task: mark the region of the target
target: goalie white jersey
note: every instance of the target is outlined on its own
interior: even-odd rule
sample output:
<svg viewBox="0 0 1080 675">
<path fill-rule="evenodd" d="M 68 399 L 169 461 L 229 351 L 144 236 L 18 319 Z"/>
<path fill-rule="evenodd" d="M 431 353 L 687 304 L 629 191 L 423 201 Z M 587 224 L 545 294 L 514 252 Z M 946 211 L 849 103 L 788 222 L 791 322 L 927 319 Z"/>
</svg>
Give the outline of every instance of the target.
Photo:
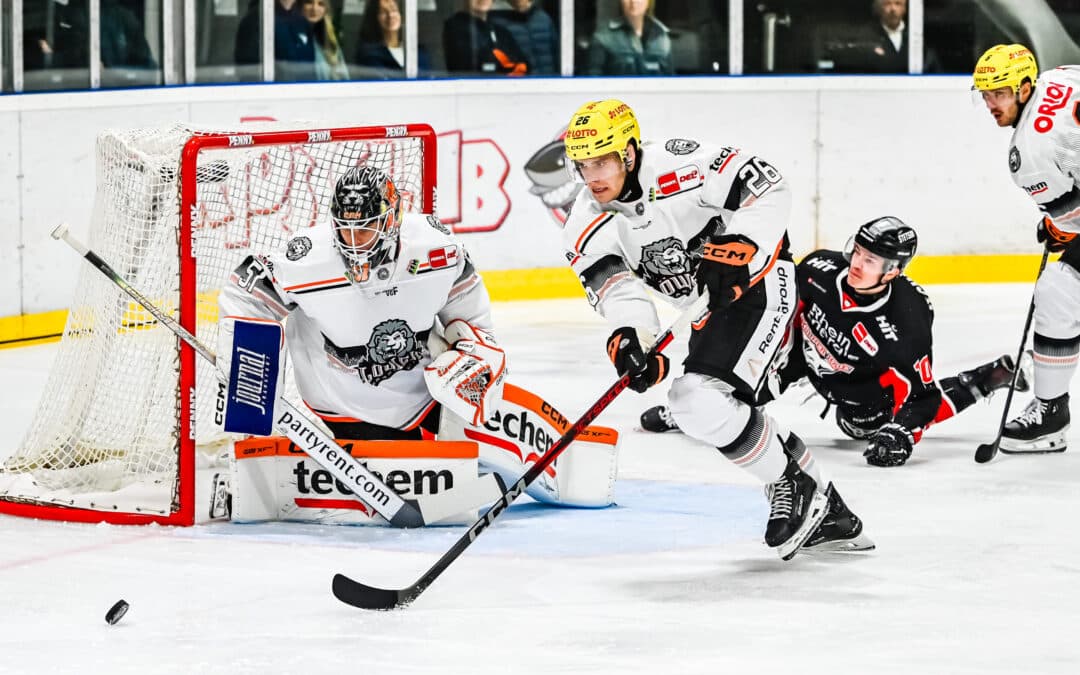
<svg viewBox="0 0 1080 675">
<path fill-rule="evenodd" d="M 742 234 L 759 246 L 748 268 L 752 278 L 762 274 L 773 265 L 786 241 L 787 209 L 791 198 L 786 182 L 775 168 L 750 152 L 735 148 L 702 145 L 690 139 L 670 139 L 661 144 L 643 143 L 637 186 L 629 175 L 621 199 L 599 205 L 586 188 L 578 195 L 564 229 L 566 255 L 586 291 L 590 303 L 614 326 L 634 326 L 658 333 L 660 328 L 655 308 L 645 287 L 650 287 L 677 305 L 687 305 L 697 297 L 695 274 L 705 241 L 711 235 Z"/>
<path fill-rule="evenodd" d="M 1053 221 L 1059 229 L 1068 232 L 1080 233 L 1080 92 L 1080 66 L 1064 66 L 1043 73 L 1039 76 L 1034 93 L 1018 120 L 1009 153 L 1009 167 L 1014 182 L 1026 192 Z"/>
<path fill-rule="evenodd" d="M 247 257 L 233 273 L 220 298 L 222 316 L 285 320 L 287 342 L 297 386 L 306 404 L 325 420 L 347 422 L 360 421 L 401 429 L 413 428 L 435 405 L 424 380 L 424 367 L 432 362 L 426 340 L 438 321 L 444 326 L 458 318 L 482 330 L 491 330 L 489 295 L 460 243 L 433 216 L 406 214 L 401 223 L 397 259 L 370 270 L 367 281 L 355 285 L 346 278 L 346 266 L 333 243 L 331 227 L 325 222 L 290 240 L 283 254 Z"/>
</svg>

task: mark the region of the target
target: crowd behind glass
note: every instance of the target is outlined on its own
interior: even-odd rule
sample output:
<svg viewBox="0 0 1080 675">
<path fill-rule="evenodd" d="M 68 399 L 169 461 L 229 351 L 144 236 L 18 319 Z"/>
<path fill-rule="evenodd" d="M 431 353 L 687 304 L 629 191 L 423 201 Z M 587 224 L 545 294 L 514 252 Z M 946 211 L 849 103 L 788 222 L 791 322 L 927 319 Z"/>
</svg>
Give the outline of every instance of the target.
<svg viewBox="0 0 1080 675">
<path fill-rule="evenodd" d="M 994 43 L 1019 41 L 1031 45 L 1047 65 L 1080 62 L 1080 51 L 1072 36 L 1080 34 L 1080 0 L 910 0 L 856 0 L 589 0 L 573 3 L 556 0 L 12 0 L 4 3 L 2 66 L 4 92 L 107 88 L 183 83 L 401 79 L 414 72 L 416 77 L 631 76 L 792 73 L 969 73 L 978 54 Z M 909 59 L 909 40 L 920 46 L 921 59 Z M 1048 59 L 1040 45 L 1051 45 L 1060 52 Z"/>
</svg>

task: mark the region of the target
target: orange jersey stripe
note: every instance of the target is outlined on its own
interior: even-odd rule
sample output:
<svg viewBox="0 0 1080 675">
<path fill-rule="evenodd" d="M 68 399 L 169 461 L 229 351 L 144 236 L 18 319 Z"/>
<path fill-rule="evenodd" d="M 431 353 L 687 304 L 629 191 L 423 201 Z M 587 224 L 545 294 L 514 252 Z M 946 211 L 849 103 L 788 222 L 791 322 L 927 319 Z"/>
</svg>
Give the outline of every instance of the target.
<svg viewBox="0 0 1080 675">
<path fill-rule="evenodd" d="M 604 220 L 611 216 L 607 213 L 603 213 L 593 220 L 584 230 L 575 244 L 575 252 L 579 254 L 582 253 L 581 249 L 584 241 L 590 236 L 592 232 L 600 226 Z"/>
<path fill-rule="evenodd" d="M 783 238 L 781 238 L 774 251 L 768 264 L 756 275 L 751 280 L 750 285 L 751 287 L 760 281 L 775 265 L 778 259 L 783 246 Z"/>
<path fill-rule="evenodd" d="M 290 292 L 300 289 L 323 285 L 337 284 L 348 281 L 345 277 L 339 277 L 339 278 L 310 282 L 287 287 L 284 287 L 284 290 Z"/>
</svg>

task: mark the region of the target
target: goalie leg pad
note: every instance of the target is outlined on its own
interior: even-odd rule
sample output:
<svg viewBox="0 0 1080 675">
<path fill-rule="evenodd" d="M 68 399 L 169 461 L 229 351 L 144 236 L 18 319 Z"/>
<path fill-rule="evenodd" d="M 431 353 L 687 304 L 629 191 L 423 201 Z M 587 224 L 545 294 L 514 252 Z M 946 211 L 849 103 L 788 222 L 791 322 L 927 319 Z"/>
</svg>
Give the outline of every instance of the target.
<svg viewBox="0 0 1080 675">
<path fill-rule="evenodd" d="M 462 320 L 454 320 L 447 325 L 444 332 L 449 349 L 436 357 L 429 366 L 425 367 L 424 378 L 432 397 L 446 408 L 475 426 L 485 423 L 492 415 L 501 398 L 506 371 L 505 354 L 489 332 L 477 328 Z"/>
<path fill-rule="evenodd" d="M 508 486 L 517 481 L 552 445 L 570 427 L 570 422 L 547 401 L 508 382 L 505 386 L 503 399 L 488 421 L 481 426 L 474 426 L 444 409 L 438 436 L 440 440 L 472 440 L 479 444 L 481 470 L 497 472 Z M 586 429 L 527 490 L 528 495 L 539 501 L 553 505 L 598 508 L 614 504 L 614 485 L 616 480 L 619 436 L 617 430 L 592 426 Z"/>
</svg>

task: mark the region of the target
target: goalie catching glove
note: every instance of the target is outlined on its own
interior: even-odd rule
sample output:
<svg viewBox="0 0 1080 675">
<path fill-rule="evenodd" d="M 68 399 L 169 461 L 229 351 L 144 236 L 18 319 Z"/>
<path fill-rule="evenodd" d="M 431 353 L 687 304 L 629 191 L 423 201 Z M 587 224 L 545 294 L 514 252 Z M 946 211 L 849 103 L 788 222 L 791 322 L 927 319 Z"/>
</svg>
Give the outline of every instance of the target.
<svg viewBox="0 0 1080 675">
<path fill-rule="evenodd" d="M 619 374 L 628 373 L 630 377 L 629 387 L 638 393 L 642 393 L 665 378 L 670 370 L 669 358 L 661 353 L 647 355 L 642 342 L 652 343 L 652 336 L 644 335 L 631 327 L 620 327 L 610 336 L 607 343 L 608 355 Z"/>
<path fill-rule="evenodd" d="M 748 266 L 758 249 L 757 245 L 742 235 L 722 235 L 712 238 L 704 247 L 701 261 L 698 267 L 696 277 L 699 295 L 706 288 L 709 294 L 709 309 L 714 311 L 728 307 L 741 297 L 751 286 Z"/>
<path fill-rule="evenodd" d="M 445 328 L 444 335 L 446 341 L 450 346 L 448 350 L 437 356 L 429 366 L 425 367 L 424 378 L 431 396 L 448 409 L 474 426 L 480 426 L 491 417 L 501 399 L 505 377 L 505 354 L 490 333 L 475 327 L 459 319 L 450 322 Z"/>
<path fill-rule="evenodd" d="M 888 423 L 881 427 L 870 441 L 864 455 L 868 464 L 881 467 L 902 466 L 912 454 L 914 442 L 912 432 L 897 423 Z"/>
</svg>

